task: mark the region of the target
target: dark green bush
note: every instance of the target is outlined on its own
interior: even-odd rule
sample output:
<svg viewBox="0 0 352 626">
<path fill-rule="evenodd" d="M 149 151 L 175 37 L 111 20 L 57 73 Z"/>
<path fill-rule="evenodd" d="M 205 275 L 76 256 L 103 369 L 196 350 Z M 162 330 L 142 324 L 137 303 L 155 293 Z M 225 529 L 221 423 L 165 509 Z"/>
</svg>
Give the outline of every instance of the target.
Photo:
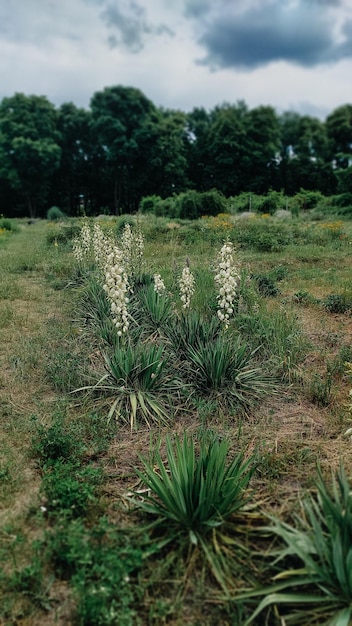
<svg viewBox="0 0 352 626">
<path fill-rule="evenodd" d="M 299 291 L 295 293 L 294 292 L 293 297 L 294 301 L 299 304 L 304 305 L 316 304 L 318 300 L 307 291 Z"/>
<path fill-rule="evenodd" d="M 140 211 L 143 213 L 155 213 L 156 215 L 156 208 L 158 204 L 162 201 L 162 198 L 158 195 L 152 195 L 142 198 L 142 199 L 140 203 Z"/>
<path fill-rule="evenodd" d="M 258 274 L 253 277 L 256 283 L 259 293 L 263 295 L 263 296 L 272 297 L 279 295 L 280 291 L 276 285 L 274 280 L 268 275 L 262 274 Z"/>
<path fill-rule="evenodd" d="M 352 192 L 345 192 L 331 197 L 331 202 L 333 206 L 338 207 L 352 207 Z"/>
<path fill-rule="evenodd" d="M 201 216 L 215 216 L 221 213 L 227 213 L 227 202 L 225 197 L 219 190 L 214 189 L 209 191 L 201 193 Z"/>
<path fill-rule="evenodd" d="M 339 314 L 344 313 L 352 309 L 352 295 L 347 293 L 342 293 L 338 294 L 329 294 L 323 301 L 323 305 L 326 310 L 331 313 L 335 313 Z"/>
<path fill-rule="evenodd" d="M 16 221 L 12 219 L 6 218 L 1 218 L 0 221 L 0 229 L 3 229 L 9 232 L 15 233 L 19 232 L 20 228 Z"/>
<path fill-rule="evenodd" d="M 199 218 L 202 216 L 214 216 L 227 211 L 227 202 L 225 196 L 218 190 L 214 189 L 206 192 L 198 192 L 194 190 L 190 190 L 181 194 L 177 198 L 178 214 L 181 219 L 187 219 L 194 220 Z"/>
<path fill-rule="evenodd" d="M 47 214 L 47 219 L 51 221 L 59 221 L 65 219 L 66 217 L 65 213 L 58 207 L 57 206 L 53 206 L 48 209 Z"/>
<path fill-rule="evenodd" d="M 320 191 L 313 191 L 301 189 L 299 193 L 295 194 L 295 195 L 292 199 L 292 206 L 297 208 L 301 210 L 306 210 L 315 208 L 324 198 Z"/>
<path fill-rule="evenodd" d="M 177 196 L 173 197 L 169 197 L 165 199 L 160 200 L 155 207 L 155 215 L 158 217 L 163 217 L 174 218 L 178 217 L 178 213 Z"/>
<path fill-rule="evenodd" d="M 190 190 L 179 195 L 177 201 L 179 210 L 178 212 L 180 219 L 195 219 L 199 218 L 202 214 L 201 194 L 194 190 Z"/>
<path fill-rule="evenodd" d="M 279 192 L 274 191 L 270 191 L 264 196 L 259 197 L 258 200 L 259 205 L 257 210 L 262 213 L 266 213 L 272 215 L 279 209 L 285 207 L 285 200 L 283 194 Z"/>
<path fill-rule="evenodd" d="M 72 222 L 62 225 L 52 225 L 46 236 L 46 241 L 49 246 L 56 242 L 60 244 L 65 244 L 70 242 L 80 234 L 81 228 L 78 223 Z"/>
</svg>

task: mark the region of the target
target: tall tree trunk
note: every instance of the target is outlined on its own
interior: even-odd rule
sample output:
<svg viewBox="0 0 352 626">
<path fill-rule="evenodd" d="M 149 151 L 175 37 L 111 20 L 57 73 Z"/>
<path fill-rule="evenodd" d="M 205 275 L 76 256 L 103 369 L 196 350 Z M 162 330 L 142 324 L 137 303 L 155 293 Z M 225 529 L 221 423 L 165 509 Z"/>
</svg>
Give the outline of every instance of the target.
<svg viewBox="0 0 352 626">
<path fill-rule="evenodd" d="M 120 204 L 121 190 L 121 186 L 119 182 L 117 174 L 115 174 L 114 185 L 114 205 L 115 215 L 120 215 Z"/>
<path fill-rule="evenodd" d="M 29 193 L 27 193 L 27 204 L 29 212 L 30 218 L 33 219 L 35 218 L 36 214 L 35 205 L 35 201 L 34 201 Z"/>
</svg>

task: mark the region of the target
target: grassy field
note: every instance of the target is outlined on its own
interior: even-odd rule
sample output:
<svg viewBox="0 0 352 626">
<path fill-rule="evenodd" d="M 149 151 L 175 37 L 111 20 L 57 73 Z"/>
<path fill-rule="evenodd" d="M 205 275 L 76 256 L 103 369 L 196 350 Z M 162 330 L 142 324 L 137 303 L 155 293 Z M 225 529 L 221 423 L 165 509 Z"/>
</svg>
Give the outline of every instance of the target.
<svg viewBox="0 0 352 626">
<path fill-rule="evenodd" d="M 319 537 L 315 521 L 322 530 L 321 546 L 329 546 L 329 525 L 316 507 L 328 490 L 347 525 L 348 547 L 352 536 L 352 505 L 347 478 L 352 475 L 350 399 L 352 351 L 352 283 L 351 278 L 352 222 L 333 219 L 314 222 L 308 217 L 283 221 L 268 216 L 242 220 L 226 216 L 189 223 L 145 216 L 137 222 L 144 238 L 144 254 L 134 267 L 128 347 L 117 337 L 97 269 L 91 258 L 79 264 L 72 251 L 72 239 L 80 236 L 82 222 L 49 223 L 43 220 L 0 229 L 0 564 L 0 623 L 6 625 L 187 625 L 302 624 L 327 624 L 335 614 L 337 626 L 351 623 L 352 581 L 347 573 L 332 573 L 334 564 L 348 562 L 336 544 L 327 549 L 327 569 L 321 580 L 281 530 L 273 531 L 277 519 Z M 199 526 L 177 521 L 158 505 L 166 494 L 160 490 L 152 502 L 154 478 L 171 479 L 171 491 L 183 482 L 177 470 L 188 468 L 203 456 L 203 473 L 208 462 L 221 479 L 221 458 L 239 461 L 220 488 L 198 482 L 200 487 L 213 511 Z M 226 331 L 212 326 L 217 306 L 214 276 L 220 250 L 227 238 L 234 243 L 236 266 L 241 277 L 241 293 Z M 226 358 L 225 369 L 236 354 L 235 368 L 216 381 L 202 378 L 205 369 L 198 359 L 209 357 L 210 345 Z M 183 310 L 178 287 L 183 267 L 189 267 L 196 282 L 190 310 Z M 127 217 L 99 221 L 102 231 L 120 240 Z M 166 288 L 168 305 L 154 302 L 153 275 L 160 274 Z M 231 475 L 242 485 L 221 513 Z M 265 586 L 281 596 L 263 603 L 259 615 L 254 614 L 265 595 Z M 296 585 L 284 586 L 286 571 L 296 571 Z M 127 384 L 123 373 L 128 352 L 132 365 Z M 200 347 L 198 340 L 206 328 L 208 340 Z M 231 396 L 229 390 L 236 375 L 239 381 Z M 333 494 L 334 475 L 342 481 Z M 306 549 L 314 562 L 314 545 Z M 278 563 L 273 553 L 283 556 Z"/>
</svg>

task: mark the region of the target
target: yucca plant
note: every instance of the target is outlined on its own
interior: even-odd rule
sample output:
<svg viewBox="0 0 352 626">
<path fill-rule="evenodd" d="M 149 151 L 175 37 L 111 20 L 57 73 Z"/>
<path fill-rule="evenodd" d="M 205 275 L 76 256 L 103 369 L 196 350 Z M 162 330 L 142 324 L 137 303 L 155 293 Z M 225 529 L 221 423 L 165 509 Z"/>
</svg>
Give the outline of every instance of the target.
<svg viewBox="0 0 352 626">
<path fill-rule="evenodd" d="M 265 596 L 246 624 L 250 624 L 260 612 L 269 606 L 283 605 L 286 609 L 284 619 L 291 624 L 316 624 L 334 626 L 349 626 L 352 622 L 352 493 L 343 466 L 333 479 L 331 490 L 327 486 L 318 467 L 317 498 L 310 496 L 302 502 L 302 515 L 298 517 L 296 526 L 292 526 L 280 520 L 274 518 L 271 530 L 287 544 L 279 552 L 276 564 L 282 560 L 287 564 L 287 559 L 294 558 L 296 563 L 291 567 L 280 572 L 274 579 L 274 583 L 270 588 L 258 592 Z M 302 617 L 302 606 L 305 606 L 305 622 Z M 303 591 L 298 590 L 303 587 Z"/>
<path fill-rule="evenodd" d="M 170 300 L 168 299 L 166 295 L 157 293 L 154 288 L 154 284 L 150 284 L 139 291 L 137 304 L 139 308 L 133 316 L 142 325 L 150 325 L 154 331 L 155 330 L 162 328 L 172 315 L 172 308 Z"/>
<path fill-rule="evenodd" d="M 182 359 L 187 358 L 187 353 L 190 346 L 195 348 L 199 346 L 203 346 L 208 345 L 214 341 L 221 331 L 221 322 L 215 315 L 208 318 L 201 315 L 195 310 L 191 310 L 174 317 L 168 320 L 170 323 L 165 326 L 165 333 L 172 345 L 173 351 Z"/>
<path fill-rule="evenodd" d="M 117 346 L 119 342 L 116 326 L 114 324 L 111 315 L 111 308 L 105 292 L 101 284 L 95 278 L 91 278 L 84 289 L 80 299 L 80 312 L 81 316 L 90 329 L 97 340 L 112 346 Z"/>
<path fill-rule="evenodd" d="M 219 440 L 215 434 L 202 438 L 196 447 L 193 437 L 184 433 L 183 438 L 166 436 L 166 448 L 167 462 L 163 461 L 159 449 L 154 454 L 153 463 L 142 457 L 143 471 L 136 470 L 143 486 L 148 489 L 140 499 L 140 492 L 136 492 L 132 500 L 136 505 L 155 518 L 155 524 L 166 527 L 170 538 L 189 538 L 191 544 L 200 546 L 209 562 L 218 581 L 225 587 L 222 549 L 216 538 L 216 529 L 222 526 L 233 514 L 243 510 L 248 500 L 246 490 L 255 469 L 254 457 L 245 458 L 244 452 L 238 453 L 232 460 L 228 461 L 229 441 Z"/>
<path fill-rule="evenodd" d="M 208 343 L 200 344 L 195 346 L 189 345 L 186 351 L 186 358 L 192 366 L 192 383 L 200 393 L 216 398 L 229 409 L 246 413 L 256 401 L 258 401 L 266 395 L 275 393 L 277 386 L 273 378 L 267 374 L 263 370 L 254 360 L 255 352 L 249 350 L 246 344 L 242 342 L 240 337 L 234 338 L 226 334 L 221 334 Z"/>
<path fill-rule="evenodd" d="M 147 460 L 142 458 L 144 473 L 137 471 L 139 478 L 151 490 L 143 500 L 138 502 L 139 506 L 149 513 L 157 516 L 161 521 L 168 520 L 188 533 L 192 542 L 197 543 L 198 538 L 209 530 L 222 524 L 226 518 L 244 506 L 246 499 L 244 492 L 254 471 L 253 458 L 245 460 L 243 451 L 238 454 L 228 464 L 229 441 L 219 440 L 215 436 L 200 440 L 198 453 L 193 439 L 185 433 L 182 440 L 176 435 L 174 439 L 166 436 L 167 466 L 163 461 L 159 451 L 156 451 L 154 460 L 158 471 Z"/>
<path fill-rule="evenodd" d="M 96 278 L 90 278 L 86 283 L 86 285 L 80 297 L 80 311 L 82 316 L 86 321 L 96 327 L 100 325 L 102 321 L 111 316 L 110 309 L 110 305 L 102 286 Z"/>
<path fill-rule="evenodd" d="M 75 391 L 89 390 L 100 391 L 108 396 L 110 405 L 108 418 L 116 417 L 129 422 L 132 430 L 137 427 L 138 420 L 146 422 L 149 427 L 154 423 L 168 423 L 175 410 L 181 401 L 181 389 L 185 386 L 177 377 L 170 372 L 168 357 L 164 354 L 163 347 L 152 343 L 142 343 L 122 342 L 116 346 L 112 355 L 105 355 L 105 366 L 106 372 L 95 385 L 83 388 Z"/>
</svg>

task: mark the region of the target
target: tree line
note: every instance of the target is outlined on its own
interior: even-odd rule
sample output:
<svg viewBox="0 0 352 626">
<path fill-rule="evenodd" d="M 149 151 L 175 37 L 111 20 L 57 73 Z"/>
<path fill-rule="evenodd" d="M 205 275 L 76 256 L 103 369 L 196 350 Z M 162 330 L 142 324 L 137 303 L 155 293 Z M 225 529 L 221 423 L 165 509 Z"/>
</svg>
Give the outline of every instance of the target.
<svg viewBox="0 0 352 626">
<path fill-rule="evenodd" d="M 187 190 L 206 192 L 216 188 L 228 198 L 247 191 L 265 195 L 269 190 L 282 191 L 290 197 L 302 189 L 321 192 L 325 195 L 352 192 L 352 104 L 344 104 L 336 109 L 324 120 L 290 111 L 279 115 L 272 106 L 259 106 L 250 110 L 242 100 L 234 104 L 225 103 L 208 111 L 203 108 L 194 108 L 190 113 L 157 107 L 138 88 L 112 85 L 92 95 L 88 111 L 66 102 L 57 108 L 44 96 L 17 94 L 3 99 L 0 104 L 0 212 L 10 216 L 45 216 L 49 207 L 58 206 L 68 215 L 108 213 L 119 214 L 137 211 L 142 198 L 156 194 L 164 199 Z"/>
</svg>

